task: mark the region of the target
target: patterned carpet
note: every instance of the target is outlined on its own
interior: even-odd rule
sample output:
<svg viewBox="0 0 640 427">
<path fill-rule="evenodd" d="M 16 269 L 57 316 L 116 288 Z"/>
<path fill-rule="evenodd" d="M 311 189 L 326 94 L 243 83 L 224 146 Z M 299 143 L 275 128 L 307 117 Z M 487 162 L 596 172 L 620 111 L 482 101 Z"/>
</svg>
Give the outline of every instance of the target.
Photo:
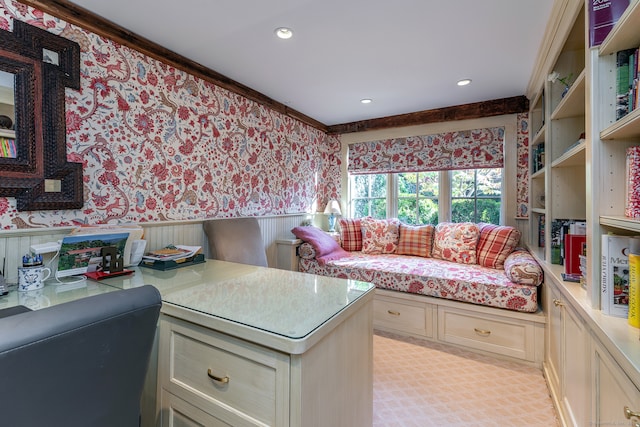
<svg viewBox="0 0 640 427">
<path fill-rule="evenodd" d="M 450 427 L 487 426 L 504 427 L 511 426 L 554 427 L 559 425 L 541 370 L 535 368 L 482 355 L 437 343 L 375 331 L 374 338 L 374 404 L 373 427 Z"/>
</svg>

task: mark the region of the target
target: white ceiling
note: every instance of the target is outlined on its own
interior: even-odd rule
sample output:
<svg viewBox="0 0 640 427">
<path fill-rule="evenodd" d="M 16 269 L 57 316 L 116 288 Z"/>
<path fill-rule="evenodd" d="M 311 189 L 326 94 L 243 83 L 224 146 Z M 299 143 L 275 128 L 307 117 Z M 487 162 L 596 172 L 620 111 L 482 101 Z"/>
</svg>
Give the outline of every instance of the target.
<svg viewBox="0 0 640 427">
<path fill-rule="evenodd" d="M 230 78 L 327 125 L 337 124 L 521 95 L 525 92 L 554 0 L 178 0 L 71 0 L 76 4 L 125 28 Z M 294 32 L 293 39 L 279 40 L 273 32 L 279 26 L 289 26 Z M 473 79 L 471 86 L 457 87 L 456 81 L 463 78 Z M 371 98 L 373 102 L 367 105 L 360 104 L 361 98 Z"/>
</svg>

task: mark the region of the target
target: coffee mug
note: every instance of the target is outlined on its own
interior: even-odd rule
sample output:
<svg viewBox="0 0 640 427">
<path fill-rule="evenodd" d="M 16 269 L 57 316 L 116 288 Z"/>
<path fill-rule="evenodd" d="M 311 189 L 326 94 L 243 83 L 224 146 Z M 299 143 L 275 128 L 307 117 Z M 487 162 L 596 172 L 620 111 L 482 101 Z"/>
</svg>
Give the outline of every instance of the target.
<svg viewBox="0 0 640 427">
<path fill-rule="evenodd" d="M 41 266 L 34 266 L 32 267 L 18 267 L 18 291 L 24 292 L 25 291 L 30 291 L 40 289 L 44 287 L 44 281 L 50 277 L 51 271 L 49 268 Z"/>
</svg>

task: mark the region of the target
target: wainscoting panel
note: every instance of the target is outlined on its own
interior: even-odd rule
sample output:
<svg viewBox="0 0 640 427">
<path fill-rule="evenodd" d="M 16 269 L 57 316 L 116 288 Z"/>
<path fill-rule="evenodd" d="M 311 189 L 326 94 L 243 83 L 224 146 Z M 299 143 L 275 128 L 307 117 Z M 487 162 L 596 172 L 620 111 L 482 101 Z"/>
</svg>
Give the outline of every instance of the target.
<svg viewBox="0 0 640 427">
<path fill-rule="evenodd" d="M 31 245 L 61 240 L 63 236 L 69 234 L 73 227 L 55 227 L 57 228 L 13 230 L 0 231 L 0 270 L 4 267 L 4 275 L 8 283 L 15 283 L 17 279 L 17 269 L 21 264 L 23 255 L 27 254 Z M 170 244 L 181 244 L 193 246 L 202 246 L 206 257 L 209 258 L 209 248 L 202 227 L 203 220 L 182 221 L 141 224 L 144 229 L 144 238 L 147 242 L 147 251 L 161 248 Z M 306 214 L 296 214 L 283 216 L 263 217 L 257 218 L 261 228 L 262 237 L 264 242 L 269 266 L 275 267 L 277 259 L 277 249 L 275 241 L 280 238 L 293 236 L 290 231 L 294 227 L 299 225 L 309 216 Z M 43 256 L 45 264 L 52 260 L 53 254 L 48 254 Z"/>
</svg>

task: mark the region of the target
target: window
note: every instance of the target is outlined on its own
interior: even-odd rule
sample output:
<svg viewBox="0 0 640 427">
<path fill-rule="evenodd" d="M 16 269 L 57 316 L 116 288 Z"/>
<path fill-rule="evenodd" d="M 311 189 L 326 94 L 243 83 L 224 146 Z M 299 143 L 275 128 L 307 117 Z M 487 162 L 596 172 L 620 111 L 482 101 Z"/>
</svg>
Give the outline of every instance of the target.
<svg viewBox="0 0 640 427">
<path fill-rule="evenodd" d="M 370 216 L 376 218 L 387 218 L 387 174 L 373 174 L 371 175 L 356 175 L 349 178 L 350 183 L 351 207 L 351 216 L 355 218 L 359 217 Z"/>
<path fill-rule="evenodd" d="M 436 224 L 440 221 L 500 223 L 502 194 L 502 168 L 441 171 L 360 175 L 349 175 L 350 199 L 349 215 L 353 217 L 371 216 L 377 218 L 396 217 L 406 224 Z"/>
<path fill-rule="evenodd" d="M 462 222 L 466 221 L 499 224 L 500 220 L 500 213 L 502 178 L 502 168 L 492 168 L 490 169 L 473 169 L 452 171 L 451 202 L 451 216 L 453 222 Z"/>
<path fill-rule="evenodd" d="M 403 222 L 409 224 L 438 224 L 438 178 L 439 172 L 421 172 L 419 173 L 401 173 L 397 174 L 397 217 Z"/>
</svg>

